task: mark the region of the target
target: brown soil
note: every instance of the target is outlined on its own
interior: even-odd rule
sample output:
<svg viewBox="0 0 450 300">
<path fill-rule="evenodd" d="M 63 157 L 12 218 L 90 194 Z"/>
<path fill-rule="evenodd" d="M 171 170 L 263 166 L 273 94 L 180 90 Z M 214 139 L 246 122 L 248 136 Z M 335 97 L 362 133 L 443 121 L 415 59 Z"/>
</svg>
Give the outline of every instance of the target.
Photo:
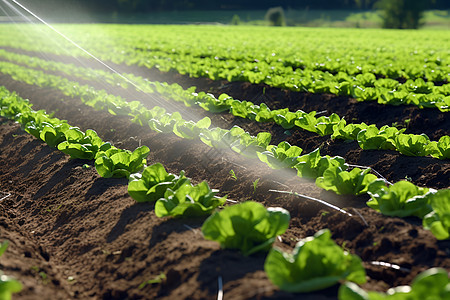
<svg viewBox="0 0 450 300">
<path fill-rule="evenodd" d="M 12 194 L 0 202 L 0 240 L 10 240 L 8 251 L 0 259 L 0 269 L 20 279 L 25 288 L 14 299 L 213 299 L 217 298 L 218 278 L 222 278 L 225 297 L 231 299 L 298 299 L 299 295 L 282 292 L 272 285 L 263 271 L 264 254 L 244 258 L 239 252 L 220 249 L 217 243 L 204 240 L 199 229 L 205 219 L 186 219 L 156 218 L 152 204 L 137 204 L 127 195 L 126 180 L 100 178 L 93 167 L 93 161 L 72 160 L 22 131 L 19 125 L 0 118 L 0 192 Z M 297 241 L 323 228 L 330 228 L 336 242 L 361 257 L 367 270 L 368 282 L 363 288 L 382 291 L 392 286 L 407 284 L 421 271 L 436 265 L 450 270 L 450 241 L 437 242 L 431 233 L 421 227 L 420 220 L 412 218 L 401 219 L 385 217 L 366 207 L 367 196 L 355 197 L 338 196 L 318 189 L 313 183 L 300 179 L 291 171 L 274 171 L 258 161 L 246 159 L 237 154 L 214 150 L 197 141 L 183 140 L 171 134 L 158 134 L 133 124 L 126 117 L 117 117 L 85 107 L 79 99 L 70 99 L 59 92 L 19 83 L 4 75 L 0 75 L 0 84 L 30 100 L 36 109 L 45 109 L 83 129 L 92 128 L 103 138 L 122 148 L 133 149 L 142 144 L 150 147 L 149 164 L 161 161 L 169 172 L 178 173 L 182 170 L 196 182 L 207 180 L 209 185 L 235 201 L 256 200 L 268 206 L 282 206 L 291 212 L 290 228 L 275 245 L 286 250 L 292 249 Z M 301 94 L 267 88 L 242 83 L 213 82 L 209 80 L 188 78 L 173 73 L 162 74 L 145 70 L 149 78 L 163 77 L 165 81 L 176 81 L 216 93 L 225 92 L 241 100 L 278 99 L 270 102 L 275 107 L 288 106 L 293 109 L 326 110 L 367 122 L 379 124 L 412 118 L 408 130 L 419 132 L 437 126 L 436 135 L 449 134 L 447 121 L 441 113 L 409 107 L 384 107 L 326 95 Z M 450 162 L 427 158 L 413 158 L 386 151 L 361 151 L 355 143 L 344 143 L 297 130 L 291 131 L 288 135 L 274 124 L 257 124 L 237 119 L 227 114 L 211 115 L 198 109 L 181 108 L 184 113 L 211 117 L 216 126 L 228 127 L 238 124 L 253 133 L 263 130 L 273 133 L 273 143 L 285 140 L 302 147 L 306 153 L 320 146 L 324 154 L 343 155 L 349 163 L 372 166 L 389 180 L 395 181 L 409 176 L 414 183 L 436 188 L 448 188 Z M 355 216 L 350 217 L 313 202 L 287 195 L 272 193 L 268 189 L 289 190 L 326 200 L 347 210 Z M 305 299 L 336 299 L 337 286 L 324 291 L 300 296 Z M 401 265 L 401 270 L 372 265 L 373 260 Z M 162 273 L 167 277 L 159 283 L 140 285 Z M 230 169 L 235 171 L 237 179 L 230 178 Z M 256 191 L 252 183 L 259 178 Z M 140 68 L 134 73 L 145 72 Z"/>
</svg>

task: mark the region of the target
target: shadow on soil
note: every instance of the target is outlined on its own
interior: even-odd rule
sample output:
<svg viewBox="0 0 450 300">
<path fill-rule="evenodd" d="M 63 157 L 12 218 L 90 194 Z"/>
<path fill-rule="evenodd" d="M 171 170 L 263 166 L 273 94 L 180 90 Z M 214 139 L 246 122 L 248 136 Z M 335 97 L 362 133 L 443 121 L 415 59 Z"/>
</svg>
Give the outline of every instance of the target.
<svg viewBox="0 0 450 300">
<path fill-rule="evenodd" d="M 154 203 L 138 203 L 131 206 L 122 211 L 122 213 L 119 219 L 116 224 L 111 230 L 106 239 L 107 242 L 110 243 L 114 241 L 121 235 L 125 232 L 125 227 L 129 224 L 140 218 L 140 213 L 149 211 L 154 209 Z"/>
<path fill-rule="evenodd" d="M 41 187 L 35 194 L 33 197 L 34 200 L 38 199 L 45 195 L 45 194 L 51 190 L 58 184 L 62 182 L 69 177 L 71 172 L 72 172 L 75 167 L 80 166 L 84 163 L 82 160 L 76 160 L 78 159 L 74 160 L 70 160 L 65 164 L 48 180 L 46 184 Z M 59 156 L 58 159 L 60 159 L 60 154 L 61 155 L 65 155 L 61 153 L 61 154 L 57 153 L 56 156 Z"/>
</svg>

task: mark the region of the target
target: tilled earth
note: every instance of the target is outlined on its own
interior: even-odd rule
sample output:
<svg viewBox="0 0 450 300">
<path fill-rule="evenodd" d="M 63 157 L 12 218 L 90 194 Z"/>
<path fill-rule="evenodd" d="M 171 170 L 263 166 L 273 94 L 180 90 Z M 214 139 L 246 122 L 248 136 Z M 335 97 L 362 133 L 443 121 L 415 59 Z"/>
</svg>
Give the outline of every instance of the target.
<svg viewBox="0 0 450 300">
<path fill-rule="evenodd" d="M 222 278 L 224 295 L 229 299 L 298 299 L 299 295 L 281 292 L 267 278 L 263 270 L 265 254 L 244 257 L 237 251 L 221 250 L 219 244 L 203 239 L 200 228 L 205 219 L 176 219 L 155 217 L 152 204 L 137 204 L 127 193 L 127 181 L 123 179 L 103 179 L 97 174 L 92 161 L 72 160 L 21 130 L 19 125 L 0 118 L 0 200 L 0 240 L 10 240 L 8 251 L 0 258 L 0 267 L 6 274 L 16 276 L 25 287 L 14 299 L 216 299 L 218 291 L 218 278 Z M 237 154 L 212 149 L 199 141 L 185 140 L 171 134 L 159 134 L 131 123 L 128 118 L 115 116 L 88 108 L 77 98 L 72 99 L 55 90 L 33 86 L 14 81 L 9 75 L 0 75 L 0 84 L 30 100 L 34 108 L 54 112 L 55 116 L 83 129 L 94 129 L 106 141 L 110 141 L 118 147 L 132 150 L 142 144 L 150 147 L 149 164 L 160 162 L 172 173 L 183 171 L 197 183 L 203 180 L 235 201 L 255 200 L 268 206 L 282 206 L 291 212 L 291 222 L 288 230 L 275 245 L 287 251 L 293 248 L 298 240 L 313 234 L 323 228 L 329 228 L 336 242 L 362 258 L 369 277 L 364 289 L 384 291 L 393 286 L 408 284 L 420 271 L 437 266 L 450 269 L 450 241 L 436 241 L 431 233 L 422 228 L 420 220 L 413 218 L 387 218 L 365 206 L 368 196 L 352 197 L 338 196 L 315 187 L 314 183 L 298 178 L 293 170 L 275 171 L 256 160 L 250 160 Z M 380 125 L 403 124 L 409 119 L 407 133 L 425 133 L 435 140 L 449 132 L 449 118 L 436 110 L 421 110 L 409 106 L 395 107 L 381 106 L 374 103 L 359 103 L 349 98 L 289 92 L 264 86 L 185 77 L 178 74 L 125 66 L 114 66 L 120 69 L 142 75 L 154 80 L 177 82 L 186 87 L 194 85 L 199 89 L 216 94 L 226 93 L 238 99 L 269 103 L 270 107 L 335 112 L 348 120 Z M 215 126 L 227 128 L 237 124 L 253 134 L 263 131 L 272 132 L 274 144 L 286 140 L 303 148 L 305 154 L 320 146 L 322 154 L 345 156 L 348 163 L 372 167 L 389 180 L 394 182 L 406 178 L 419 185 L 435 188 L 448 188 L 450 163 L 431 158 L 409 157 L 390 151 L 362 151 L 355 142 L 335 141 L 300 130 L 286 131 L 274 124 L 259 124 L 236 118 L 228 114 L 211 114 L 199 109 L 170 104 L 170 109 L 181 111 L 183 115 L 209 116 Z M 296 192 L 328 201 L 347 210 L 351 217 L 300 197 L 275 193 L 271 189 Z M 131 100 L 142 99 L 150 107 L 162 99 L 115 88 L 109 91 Z M 337 286 L 326 290 L 301 296 L 305 299 L 336 299 Z M 372 262 L 386 262 L 402 266 L 401 270 L 376 265 Z M 161 275 L 166 275 L 159 283 L 142 284 Z M 53 56 L 55 60 L 70 62 L 70 58 Z M 109 88 L 97 83 L 90 83 L 97 88 Z M 236 178 L 230 177 L 230 170 L 234 171 Z M 252 184 L 259 179 L 256 189 Z"/>
</svg>

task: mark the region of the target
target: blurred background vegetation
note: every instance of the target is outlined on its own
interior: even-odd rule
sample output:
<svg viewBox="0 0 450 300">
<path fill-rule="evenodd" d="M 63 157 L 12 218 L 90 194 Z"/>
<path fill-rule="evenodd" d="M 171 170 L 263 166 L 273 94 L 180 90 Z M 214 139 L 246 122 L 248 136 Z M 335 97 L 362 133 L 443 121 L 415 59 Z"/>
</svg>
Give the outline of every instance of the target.
<svg viewBox="0 0 450 300">
<path fill-rule="evenodd" d="M 207 23 L 216 23 L 238 25 L 310 26 L 335 27 L 374 27 L 397 28 L 416 28 L 420 27 L 431 28 L 450 29 L 450 0 L 444 0 L 218 0 L 74 0 L 17 0 L 48 20 L 55 22 L 98 22 L 121 23 L 176 24 Z M 0 10 L 0 15 L 5 15 L 6 11 Z"/>
</svg>

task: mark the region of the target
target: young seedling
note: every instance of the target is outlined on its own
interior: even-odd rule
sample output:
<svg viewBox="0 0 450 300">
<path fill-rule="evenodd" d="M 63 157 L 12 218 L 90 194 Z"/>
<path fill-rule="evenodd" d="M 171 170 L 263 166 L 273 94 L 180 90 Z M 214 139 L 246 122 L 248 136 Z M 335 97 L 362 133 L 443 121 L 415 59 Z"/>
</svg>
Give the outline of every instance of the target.
<svg viewBox="0 0 450 300">
<path fill-rule="evenodd" d="M 254 189 L 253 193 L 255 193 L 257 188 L 257 186 L 259 182 L 260 178 L 256 179 L 253 183 L 253 189 Z"/>
<path fill-rule="evenodd" d="M 158 284 L 162 282 L 162 281 L 166 279 L 166 275 L 162 272 L 154 278 L 144 282 L 140 284 L 138 288 L 141 289 L 143 289 L 146 285 L 151 284 Z"/>
<path fill-rule="evenodd" d="M 237 177 L 233 169 L 231 169 L 229 173 L 231 175 L 232 179 L 234 179 L 236 182 L 237 178 Z"/>
</svg>

